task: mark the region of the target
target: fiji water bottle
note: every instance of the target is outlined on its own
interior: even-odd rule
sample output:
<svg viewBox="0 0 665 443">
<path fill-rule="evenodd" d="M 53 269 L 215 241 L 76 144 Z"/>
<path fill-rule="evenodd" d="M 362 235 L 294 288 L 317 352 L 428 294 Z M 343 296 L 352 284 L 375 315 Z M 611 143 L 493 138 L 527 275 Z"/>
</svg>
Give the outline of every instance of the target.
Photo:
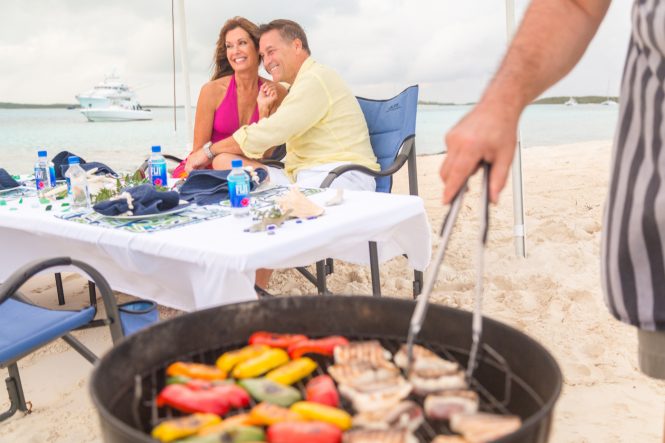
<svg viewBox="0 0 665 443">
<path fill-rule="evenodd" d="M 68 192 L 73 208 L 86 208 L 90 207 L 90 199 L 86 172 L 81 168 L 79 157 L 71 156 L 68 159 L 69 166 L 65 174 L 68 187 Z"/>
<path fill-rule="evenodd" d="M 51 189 L 55 186 L 55 170 L 52 162 L 49 162 L 47 158 L 47 151 L 41 149 L 38 153 L 38 158 L 34 168 L 34 172 L 37 191 L 42 194 Z"/>
<path fill-rule="evenodd" d="M 250 197 L 249 198 L 250 184 L 249 177 L 242 168 L 242 160 L 232 160 L 232 170 L 227 177 L 229 192 L 229 197 L 233 214 L 238 217 L 241 217 L 249 215 L 249 211 Z"/>
<path fill-rule="evenodd" d="M 152 154 L 149 161 L 149 172 L 150 182 L 155 186 L 160 186 L 167 187 L 167 168 L 165 158 L 161 154 L 161 146 L 152 146 L 151 150 Z"/>
</svg>

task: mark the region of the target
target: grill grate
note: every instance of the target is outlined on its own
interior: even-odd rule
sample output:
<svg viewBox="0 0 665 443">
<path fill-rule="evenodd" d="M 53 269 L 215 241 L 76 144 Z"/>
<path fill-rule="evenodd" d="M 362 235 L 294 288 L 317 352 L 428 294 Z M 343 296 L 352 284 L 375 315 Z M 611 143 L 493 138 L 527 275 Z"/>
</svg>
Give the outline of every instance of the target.
<svg viewBox="0 0 665 443">
<path fill-rule="evenodd" d="M 487 366 L 499 372 L 504 378 L 503 398 L 499 399 L 476 378 L 468 380 L 470 388 L 478 393 L 481 411 L 504 415 L 511 414 L 509 407 L 513 384 L 519 384 L 521 388 L 531 390 L 531 395 L 541 408 L 544 404 L 543 400 L 529 388 L 527 384 L 513 373 L 503 357 L 486 343 L 481 349 L 478 361 L 479 365 L 474 373 L 478 374 L 482 367 Z M 158 392 L 165 386 L 166 378 L 165 370 L 172 361 L 145 375 L 135 377 L 133 408 L 132 413 L 136 428 L 147 433 L 161 421 L 182 415 L 171 407 L 157 408 L 155 401 Z M 215 365 L 216 358 L 225 352 L 246 346 L 246 341 L 188 355 L 182 355 L 178 360 Z M 429 442 L 437 435 L 448 435 L 453 434 L 446 422 L 425 420 L 414 434 L 419 442 Z M 445 359 L 459 363 L 463 367 L 468 357 L 468 351 L 455 347 L 418 342 Z M 346 336 L 351 341 L 377 340 L 394 355 L 404 343 L 403 339 L 374 336 Z M 315 355 L 308 355 L 320 365 L 313 374 L 293 385 L 304 395 L 306 382 L 315 376 L 327 373 L 327 367 L 333 363 L 332 358 Z M 252 399 L 247 409 L 234 409 L 226 417 L 247 412 L 257 403 Z M 424 398 L 412 394 L 409 398 L 423 407 Z M 352 414 L 351 404 L 345 399 L 341 398 L 342 407 Z"/>
</svg>

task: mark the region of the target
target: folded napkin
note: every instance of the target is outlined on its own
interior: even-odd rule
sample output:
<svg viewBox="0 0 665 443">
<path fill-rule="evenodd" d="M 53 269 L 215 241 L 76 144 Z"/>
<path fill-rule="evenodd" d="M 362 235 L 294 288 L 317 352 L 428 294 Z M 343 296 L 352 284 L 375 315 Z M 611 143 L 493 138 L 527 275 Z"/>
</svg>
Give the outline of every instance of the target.
<svg viewBox="0 0 665 443">
<path fill-rule="evenodd" d="M 220 201 L 228 198 L 228 183 L 227 178 L 231 170 L 196 170 L 191 172 L 185 182 L 180 189 L 180 195 L 182 199 L 201 205 L 206 205 L 219 203 Z M 259 183 L 254 182 L 250 176 L 250 190 L 253 190 L 268 177 L 267 171 L 261 167 L 254 170 L 259 179 Z"/>
<path fill-rule="evenodd" d="M 178 206 L 180 198 L 179 194 L 174 191 L 162 192 L 155 189 L 152 185 L 146 184 L 127 189 L 119 198 L 98 203 L 92 207 L 97 212 L 107 216 L 114 216 L 126 214 L 137 215 L 145 215 L 156 214 L 173 209 Z"/>
<path fill-rule="evenodd" d="M 68 159 L 71 156 L 77 156 L 80 160 L 80 166 L 86 171 L 88 171 L 97 168 L 96 175 L 109 174 L 117 176 L 114 170 L 102 163 L 98 162 L 87 162 L 79 156 L 68 151 L 62 151 L 55 156 L 52 160 L 56 175 L 56 180 L 64 180 L 64 175 L 69 166 Z"/>
<path fill-rule="evenodd" d="M 0 167 L 0 190 L 6 190 L 15 188 L 21 185 L 4 169 Z"/>
</svg>

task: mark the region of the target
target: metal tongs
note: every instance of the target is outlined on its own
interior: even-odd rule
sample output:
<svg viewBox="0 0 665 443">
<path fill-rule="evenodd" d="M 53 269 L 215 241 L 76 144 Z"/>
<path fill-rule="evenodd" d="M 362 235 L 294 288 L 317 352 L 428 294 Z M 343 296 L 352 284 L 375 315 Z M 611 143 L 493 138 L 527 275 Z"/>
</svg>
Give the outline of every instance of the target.
<svg viewBox="0 0 665 443">
<path fill-rule="evenodd" d="M 421 330 L 424 322 L 429 304 L 429 299 L 445 254 L 453 227 L 458 216 L 463 198 L 467 188 L 466 182 L 455 197 L 442 225 L 440 236 L 440 244 L 433 263 L 433 267 L 426 281 L 423 292 L 419 297 L 414 311 L 411 317 L 407 340 L 407 354 L 408 358 L 407 375 L 411 374 L 414 362 L 413 351 L 414 341 Z M 481 225 L 477 256 L 477 270 L 475 290 L 475 303 L 472 321 L 472 344 L 466 374 L 467 379 L 471 379 L 476 366 L 479 345 L 482 332 L 482 306 L 484 263 L 484 253 L 487 240 L 489 213 L 489 177 L 490 167 L 489 163 L 483 163 L 483 185 L 481 197 L 481 214 L 480 221 Z"/>
</svg>

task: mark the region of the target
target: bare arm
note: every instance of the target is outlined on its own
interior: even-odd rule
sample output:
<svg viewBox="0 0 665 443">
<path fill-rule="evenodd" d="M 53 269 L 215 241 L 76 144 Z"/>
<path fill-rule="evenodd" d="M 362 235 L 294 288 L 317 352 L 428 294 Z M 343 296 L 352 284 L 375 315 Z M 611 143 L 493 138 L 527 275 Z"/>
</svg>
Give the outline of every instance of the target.
<svg viewBox="0 0 665 443">
<path fill-rule="evenodd" d="M 518 121 L 523 109 L 540 94 L 567 74 L 581 58 L 603 19 L 611 0 L 534 0 L 526 12 L 522 23 L 499 69 L 485 91 L 480 101 L 445 137 L 448 153 L 440 172 L 445 187 L 443 201 L 448 204 L 456 194 L 468 176 L 472 174 L 482 160 L 493 164 L 490 180 L 490 198 L 495 204 L 504 186 L 514 153 Z"/>
<path fill-rule="evenodd" d="M 200 149 L 206 143 L 210 141 L 211 137 L 214 118 L 214 114 L 219 96 L 219 86 L 215 85 L 211 82 L 207 82 L 201 89 L 197 103 L 194 128 L 193 151 Z"/>
</svg>

